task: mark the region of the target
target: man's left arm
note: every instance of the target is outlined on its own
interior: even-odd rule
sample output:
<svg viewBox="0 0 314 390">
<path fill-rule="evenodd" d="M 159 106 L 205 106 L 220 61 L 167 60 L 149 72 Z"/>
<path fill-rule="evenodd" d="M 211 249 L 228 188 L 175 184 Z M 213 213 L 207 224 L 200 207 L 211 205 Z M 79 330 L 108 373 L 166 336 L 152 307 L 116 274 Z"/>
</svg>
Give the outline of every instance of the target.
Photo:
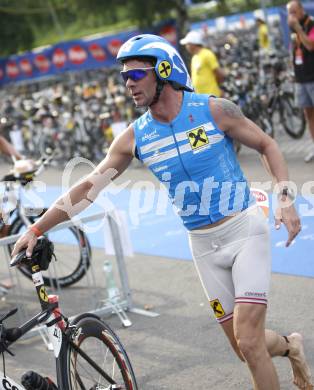
<svg viewBox="0 0 314 390">
<path fill-rule="evenodd" d="M 301 229 L 300 220 L 294 207 L 292 202 L 285 193 L 285 188 L 289 179 L 288 169 L 286 163 L 277 143 L 252 121 L 245 117 L 240 108 L 235 104 L 227 99 L 211 98 L 210 103 L 211 112 L 219 128 L 225 132 L 228 136 L 249 147 L 259 152 L 265 160 L 271 174 L 278 185 L 279 189 L 279 208 L 275 217 L 275 225 L 278 230 L 282 221 L 286 225 L 289 235 L 286 246 L 290 245 L 292 241 Z"/>
</svg>

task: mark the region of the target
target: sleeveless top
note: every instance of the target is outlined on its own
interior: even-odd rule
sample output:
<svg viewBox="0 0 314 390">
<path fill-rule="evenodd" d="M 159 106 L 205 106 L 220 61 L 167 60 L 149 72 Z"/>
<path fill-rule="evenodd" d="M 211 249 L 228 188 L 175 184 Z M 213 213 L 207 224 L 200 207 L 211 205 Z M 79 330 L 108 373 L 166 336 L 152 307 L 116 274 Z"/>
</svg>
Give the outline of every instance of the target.
<svg viewBox="0 0 314 390">
<path fill-rule="evenodd" d="M 183 222 L 184 226 L 189 230 L 195 229 L 218 221 L 225 217 L 241 211 L 252 205 L 255 201 L 250 192 L 247 181 L 242 172 L 233 147 L 232 139 L 216 126 L 209 108 L 209 95 L 192 93 L 184 91 L 181 109 L 176 118 L 169 123 L 162 123 L 154 119 L 148 111 L 136 120 L 133 124 L 137 156 L 167 188 L 171 200 Z"/>
<path fill-rule="evenodd" d="M 296 39 L 293 45 L 293 62 L 296 82 L 303 83 L 314 82 L 314 51 L 307 50 L 305 46 L 302 43 L 297 34 Z M 314 22 L 313 18 L 306 14 L 303 19 L 300 23 L 303 30 L 308 37 L 312 36 L 314 27 Z M 302 59 L 301 63 L 296 63 L 296 53 L 298 49 L 301 50 L 302 55 Z"/>
</svg>

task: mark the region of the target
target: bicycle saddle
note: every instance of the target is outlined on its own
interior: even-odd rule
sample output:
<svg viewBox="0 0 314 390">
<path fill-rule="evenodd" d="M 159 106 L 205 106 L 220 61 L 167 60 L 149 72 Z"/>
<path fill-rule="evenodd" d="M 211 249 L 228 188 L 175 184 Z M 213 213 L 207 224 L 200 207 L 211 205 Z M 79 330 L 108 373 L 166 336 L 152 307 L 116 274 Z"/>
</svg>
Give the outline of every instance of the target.
<svg viewBox="0 0 314 390">
<path fill-rule="evenodd" d="M 11 259 L 10 265 L 11 267 L 21 265 L 24 263 L 30 265 L 30 262 L 35 263 L 39 265 L 41 270 L 47 270 L 51 261 L 51 260 L 54 255 L 54 245 L 47 237 L 43 236 L 37 239 L 38 240 L 34 248 L 31 256 L 29 258 L 26 254 L 26 249 L 24 249 Z"/>
</svg>

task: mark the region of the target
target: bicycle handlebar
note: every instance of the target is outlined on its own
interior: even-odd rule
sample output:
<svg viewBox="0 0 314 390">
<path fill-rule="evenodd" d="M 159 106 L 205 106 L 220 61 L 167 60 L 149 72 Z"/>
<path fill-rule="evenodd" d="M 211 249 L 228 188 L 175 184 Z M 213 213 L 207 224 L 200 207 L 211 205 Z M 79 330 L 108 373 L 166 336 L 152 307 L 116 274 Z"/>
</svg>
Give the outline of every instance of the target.
<svg viewBox="0 0 314 390">
<path fill-rule="evenodd" d="M 24 249 L 11 259 L 10 265 L 11 267 L 15 266 L 19 266 L 23 264 L 27 264 L 36 263 L 40 268 L 40 270 L 47 270 L 51 261 L 51 260 L 54 255 L 54 246 L 52 242 L 47 239 L 49 238 L 42 236 L 38 238 L 32 254 L 29 258 L 26 254 L 26 249 Z"/>
<path fill-rule="evenodd" d="M 36 161 L 37 168 L 29 171 L 18 173 L 11 172 L 3 177 L 0 181 L 5 182 L 19 182 L 23 185 L 24 185 L 34 180 L 34 178 L 38 176 L 50 162 L 53 158 L 54 157 L 54 153 L 52 152 L 51 154 L 43 156 L 43 157 Z"/>
</svg>

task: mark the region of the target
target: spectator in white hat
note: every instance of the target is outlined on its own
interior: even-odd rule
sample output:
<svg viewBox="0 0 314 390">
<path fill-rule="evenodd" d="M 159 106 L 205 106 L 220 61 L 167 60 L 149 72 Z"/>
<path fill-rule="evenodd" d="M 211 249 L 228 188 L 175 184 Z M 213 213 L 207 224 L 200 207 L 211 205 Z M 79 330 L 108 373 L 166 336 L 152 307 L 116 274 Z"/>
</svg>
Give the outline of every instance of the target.
<svg viewBox="0 0 314 390">
<path fill-rule="evenodd" d="M 219 97 L 221 96 L 221 91 L 218 85 L 224 80 L 224 73 L 220 66 L 217 58 L 213 51 L 204 47 L 204 43 L 202 33 L 194 30 L 189 32 L 184 38 L 180 40 L 180 44 L 185 46 L 187 51 L 192 55 L 191 66 L 191 76 L 193 85 L 196 92 L 210 94 Z"/>
</svg>

